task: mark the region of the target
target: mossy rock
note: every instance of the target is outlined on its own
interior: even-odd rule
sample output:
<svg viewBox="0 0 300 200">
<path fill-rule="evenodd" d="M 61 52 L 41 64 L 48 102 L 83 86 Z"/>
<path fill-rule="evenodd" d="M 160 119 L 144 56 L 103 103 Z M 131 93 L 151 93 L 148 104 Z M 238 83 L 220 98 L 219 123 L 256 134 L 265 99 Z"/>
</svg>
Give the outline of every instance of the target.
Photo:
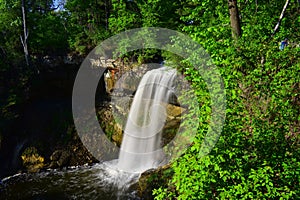
<svg viewBox="0 0 300 200">
<path fill-rule="evenodd" d="M 153 199 L 152 192 L 152 190 L 161 187 L 167 187 L 168 184 L 174 173 L 173 169 L 169 165 L 165 165 L 156 169 L 152 169 L 148 170 L 147 171 L 142 173 L 137 184 L 137 187 L 138 195 L 145 200 L 148 200 Z"/>
<path fill-rule="evenodd" d="M 97 111 L 97 115 L 99 119 L 99 124 L 100 122 L 101 127 L 105 133 L 108 138 L 118 146 L 120 146 L 122 139 L 123 131 L 122 124 L 119 124 L 115 118 L 114 117 L 112 109 L 110 105 L 107 105 Z"/>
<path fill-rule="evenodd" d="M 40 154 L 39 156 L 37 149 L 34 147 L 29 147 L 25 149 L 21 156 L 23 162 L 23 166 L 27 169 L 28 172 L 37 172 L 45 166 L 44 161 L 44 156 L 43 158 Z"/>
</svg>

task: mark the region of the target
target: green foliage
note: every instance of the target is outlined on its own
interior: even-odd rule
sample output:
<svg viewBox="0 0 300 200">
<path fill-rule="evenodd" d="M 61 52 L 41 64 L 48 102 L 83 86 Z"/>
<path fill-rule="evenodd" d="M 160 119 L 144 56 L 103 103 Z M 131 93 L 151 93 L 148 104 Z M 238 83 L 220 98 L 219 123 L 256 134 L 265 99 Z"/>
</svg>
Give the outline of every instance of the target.
<svg viewBox="0 0 300 200">
<path fill-rule="evenodd" d="M 141 26 L 141 16 L 139 12 L 139 10 L 135 2 L 134 1 L 118 0 L 112 0 L 112 11 L 111 15 L 109 19 L 109 27 L 112 33 L 115 34 L 128 29 L 137 28 Z"/>
<path fill-rule="evenodd" d="M 29 147 L 27 148 L 26 148 L 22 154 L 22 155 L 27 156 L 34 155 L 38 156 L 39 154 L 38 155 L 38 150 L 34 147 Z"/>
<path fill-rule="evenodd" d="M 223 63 L 225 82 L 227 93 L 227 116 L 224 129 L 218 143 L 210 154 L 204 157 L 200 156 L 200 147 L 203 141 L 202 137 L 206 127 L 200 127 L 198 137 L 194 140 L 194 144 L 185 155 L 172 165 L 175 172 L 169 189 L 163 188 L 154 191 L 157 200 L 176 196 L 179 199 L 209 199 L 213 198 L 226 199 L 272 199 L 276 198 L 295 199 L 299 194 L 299 179 L 300 175 L 299 164 L 299 106 L 297 102 L 299 91 L 299 59 L 290 59 L 286 61 L 287 57 L 294 58 L 300 52 L 296 49 L 290 49 L 276 54 L 271 46 L 266 52 L 269 56 L 263 68 L 259 62 L 244 73 L 239 68 L 235 69 L 234 65 Z M 232 57 L 233 60 L 239 60 L 239 57 Z M 175 192 L 171 185 L 177 186 Z M 189 76 L 196 81 L 196 76 Z"/>
<path fill-rule="evenodd" d="M 54 54 L 65 53 L 68 49 L 67 36 L 66 34 L 67 30 L 65 29 L 63 20 L 61 18 L 62 16 L 57 12 L 50 12 L 42 16 L 33 17 L 35 25 L 34 26 L 34 31 L 31 31 L 31 34 L 29 38 L 31 50 L 32 54 Z"/>
<path fill-rule="evenodd" d="M 28 39 L 28 43 L 30 54 L 49 54 L 64 52 L 69 49 L 68 48 L 66 29 L 64 25 L 65 21 L 61 13 L 52 10 L 53 1 L 25 1 L 26 23 L 29 37 Z M 4 51 L 9 60 L 13 58 L 18 61 L 23 53 L 22 44 L 20 38 L 23 34 L 23 22 L 21 10 L 21 1 L 10 0 L 1 2 L 0 13 L 0 46 L 2 51 Z"/>
<path fill-rule="evenodd" d="M 172 165 L 175 173 L 168 186 L 159 188 L 153 191 L 156 199 L 296 199 L 300 194 L 299 186 L 300 176 L 300 139 L 299 103 L 300 81 L 299 48 L 290 45 L 283 51 L 279 51 L 278 44 L 284 37 L 288 37 L 292 41 L 296 41 L 299 36 L 298 26 L 294 24 L 298 17 L 292 11 L 297 12 L 297 6 L 294 1 L 290 6 L 286 17 L 290 19 L 283 23 L 279 33 L 274 38 L 270 37 L 281 11 L 284 2 L 271 1 L 271 4 L 259 3 L 256 11 L 255 1 L 248 1 L 240 4 L 243 23 L 243 37 L 237 42 L 232 42 L 230 34 L 230 29 L 226 13 L 225 4 L 209 1 L 198 2 L 190 1 L 184 1 L 182 12 L 184 21 L 193 20 L 190 24 L 182 25 L 182 29 L 207 49 L 222 75 L 224 79 L 227 97 L 226 118 L 222 134 L 213 150 L 206 156 L 201 156 L 200 151 L 209 121 L 202 119 L 205 124 L 198 129 L 198 135 L 195 139 L 192 147 Z M 192 84 L 198 85 L 200 76 L 196 70 L 189 68 L 188 77 Z M 209 104 L 205 104 L 201 114 L 207 115 Z M 203 87 L 195 90 L 204 94 Z M 188 65 L 183 63 L 180 68 L 185 69 Z"/>
<path fill-rule="evenodd" d="M 180 7 L 179 1 L 173 1 L 169 0 L 163 1 L 159 0 L 141 1 L 114 0 L 112 1 L 112 10 L 111 14 L 109 18 L 109 28 L 112 34 L 116 34 L 122 31 L 135 28 L 146 27 L 161 27 L 175 29 L 177 28 L 177 24 L 179 24 L 180 18 L 176 10 Z M 127 53 L 122 56 L 122 59 L 126 58 L 130 58 L 130 60 L 134 60 L 140 63 L 146 63 L 160 56 L 160 51 L 153 49 L 147 49 L 145 46 L 144 49 L 133 52 Z M 119 52 L 127 52 L 127 46 L 131 41 L 125 39 L 121 42 L 123 47 Z M 139 35 L 140 38 L 143 38 L 143 35 Z"/>
<path fill-rule="evenodd" d="M 4 0 L 0 1 L 0 56 L 1 60 L 0 62 L 9 59 L 13 57 L 19 57 L 20 53 L 22 52 L 20 40 L 19 35 L 21 30 L 21 12 L 20 1 L 7 1 Z"/>
<path fill-rule="evenodd" d="M 220 91 L 211 90 L 205 83 L 212 74 L 194 67 L 190 64 L 200 57 L 196 51 L 191 58 L 184 60 L 178 56 L 148 48 L 124 54 L 121 59 L 142 62 L 149 62 L 162 55 L 169 61 L 173 62 L 191 84 L 198 102 L 195 102 L 188 98 L 183 98 L 183 103 L 192 107 L 192 112 L 186 116 L 183 125 L 187 125 L 184 134 L 189 135 L 194 129 L 198 133 L 191 147 L 173 165 L 174 175 L 153 192 L 157 199 L 295 199 L 300 197 L 299 183 L 300 177 L 300 119 L 299 114 L 300 106 L 299 21 L 299 1 L 291 0 L 276 36 L 270 37 L 285 2 L 276 0 L 262 1 L 251 0 L 238 2 L 242 25 L 242 35 L 237 42 L 232 40 L 227 1 L 161 0 L 138 1 L 126 0 L 101 0 L 95 1 L 67 0 L 63 11 L 54 11 L 52 7 L 53 1 L 26 1 L 27 22 L 29 35 L 29 52 L 35 54 L 65 53 L 72 50 L 84 55 L 103 40 L 122 31 L 145 26 L 154 26 L 174 29 L 186 33 L 205 48 L 223 77 L 226 91 L 226 119 L 221 137 L 216 145 L 208 155 L 204 156 L 202 145 L 210 130 L 211 116 L 212 112 L 211 93 L 216 94 Z M 20 37 L 23 33 L 21 6 L 21 2 L 14 0 L 0 0 L 0 70 L 6 77 L 0 77 L 5 87 L 19 83 L 16 88 L 6 90 L 0 100 L 2 123 L 16 117 L 13 108 L 21 99 L 19 94 L 29 77 L 15 69 L 23 58 L 23 51 Z M 286 36 L 289 40 L 289 44 L 283 51 L 279 51 L 279 44 Z M 120 53 L 126 52 L 131 41 L 124 39 Z M 184 47 L 173 38 L 174 46 L 182 51 Z M 59 127 L 67 130 L 67 126 L 62 123 Z M 143 39 L 146 33 L 141 33 L 138 37 Z M 200 125 L 197 130 L 194 124 Z M 107 131 L 112 135 L 112 130 Z"/>
<path fill-rule="evenodd" d="M 71 49 L 82 54 L 86 54 L 93 48 L 103 40 L 107 38 L 110 34 L 108 30 L 108 22 L 111 9 L 111 4 L 109 0 L 94 1 L 92 0 L 85 1 L 81 0 L 71 0 L 66 2 L 65 7 L 64 5 L 65 10 L 61 12 L 63 21 L 64 22 L 68 37 L 68 42 Z"/>
</svg>

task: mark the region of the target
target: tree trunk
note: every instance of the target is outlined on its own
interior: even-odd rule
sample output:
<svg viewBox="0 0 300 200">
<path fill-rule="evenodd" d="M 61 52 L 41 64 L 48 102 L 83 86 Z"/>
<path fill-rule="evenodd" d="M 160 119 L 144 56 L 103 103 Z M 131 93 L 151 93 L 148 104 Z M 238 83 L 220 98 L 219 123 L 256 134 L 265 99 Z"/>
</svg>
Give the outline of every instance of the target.
<svg viewBox="0 0 300 200">
<path fill-rule="evenodd" d="M 237 3 L 237 0 L 228 0 L 228 6 L 230 14 L 230 19 L 232 30 L 232 35 L 234 39 L 236 39 L 241 36 L 241 28 L 239 15 Z"/>
<path fill-rule="evenodd" d="M 26 61 L 26 65 L 29 66 L 29 55 L 27 43 L 28 37 L 28 31 L 26 25 L 26 15 L 25 4 L 25 0 L 22 0 L 22 12 L 23 28 L 23 38 L 21 35 L 20 38 L 23 46 L 25 59 Z"/>
<path fill-rule="evenodd" d="M 110 1 L 109 0 L 105 0 L 105 24 L 106 32 L 108 30 L 109 22 L 110 8 L 110 4 L 109 6 Z"/>
</svg>

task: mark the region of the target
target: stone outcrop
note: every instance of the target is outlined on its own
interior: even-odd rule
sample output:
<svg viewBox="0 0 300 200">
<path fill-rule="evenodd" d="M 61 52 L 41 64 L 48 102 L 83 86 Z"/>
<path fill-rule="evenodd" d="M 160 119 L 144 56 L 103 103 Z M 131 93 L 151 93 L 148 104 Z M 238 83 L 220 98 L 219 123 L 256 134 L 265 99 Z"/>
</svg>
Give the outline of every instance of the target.
<svg viewBox="0 0 300 200">
<path fill-rule="evenodd" d="M 46 167 L 53 168 L 60 168 L 72 166 L 76 166 L 98 162 L 84 146 L 81 141 L 76 132 L 74 127 L 73 126 L 70 130 L 72 137 L 68 144 L 62 146 L 53 152 L 49 158 L 49 163 L 47 163 Z"/>
<path fill-rule="evenodd" d="M 114 96 L 123 96 L 134 95 L 135 91 L 136 91 L 140 81 L 146 72 L 152 69 L 154 69 L 160 67 L 160 65 L 156 64 L 144 64 L 140 65 L 135 65 L 127 66 L 123 67 L 123 69 L 118 71 L 116 74 L 115 86 L 114 91 L 112 94 Z"/>
<path fill-rule="evenodd" d="M 57 150 L 55 151 L 54 151 L 52 155 L 50 157 L 51 162 L 49 167 L 51 168 L 64 167 L 68 165 L 70 160 L 71 155 L 70 152 L 61 150 Z"/>
<path fill-rule="evenodd" d="M 174 172 L 170 165 L 166 165 L 156 169 L 152 169 L 148 170 L 147 171 L 142 173 L 136 186 L 138 194 L 142 199 L 146 200 L 150 200 L 154 199 L 152 195 L 152 191 L 153 189 L 157 189 L 160 187 L 167 187 L 170 179 L 171 179 Z"/>
<path fill-rule="evenodd" d="M 130 109 L 130 105 L 132 101 L 132 98 L 125 98 L 121 97 L 116 100 L 109 103 L 99 109 L 97 114 L 99 121 L 101 127 L 106 134 L 108 138 L 118 146 L 120 146 L 122 141 L 123 132 L 125 128 L 127 117 Z M 163 133 L 162 144 L 165 145 L 169 143 L 175 136 L 177 132 L 181 122 L 181 116 L 185 109 L 179 106 L 174 105 L 170 104 L 167 104 L 167 113 L 166 111 L 167 117 L 166 122 L 162 132 Z"/>
<path fill-rule="evenodd" d="M 44 159 L 45 158 L 40 155 L 35 147 L 29 147 L 25 149 L 21 156 L 23 162 L 23 166 L 27 169 L 28 172 L 37 172 L 45 166 Z"/>
</svg>

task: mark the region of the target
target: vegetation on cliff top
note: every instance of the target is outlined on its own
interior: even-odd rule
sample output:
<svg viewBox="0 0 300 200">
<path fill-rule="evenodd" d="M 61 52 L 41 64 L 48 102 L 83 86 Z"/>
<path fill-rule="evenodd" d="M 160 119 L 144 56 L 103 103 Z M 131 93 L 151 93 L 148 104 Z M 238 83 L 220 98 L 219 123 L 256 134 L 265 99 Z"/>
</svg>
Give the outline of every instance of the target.
<svg viewBox="0 0 300 200">
<path fill-rule="evenodd" d="M 209 155 L 202 157 L 199 153 L 203 138 L 207 132 L 209 117 L 199 117 L 198 135 L 193 144 L 183 156 L 172 164 L 174 175 L 169 181 L 168 186 L 155 189 L 153 193 L 156 199 L 209 199 L 213 198 L 224 199 L 294 199 L 299 198 L 300 164 L 300 83 L 299 41 L 300 5 L 298 0 L 280 1 L 276 0 L 260 1 L 249 0 L 243 1 L 230 0 L 226 1 L 162 0 L 137 1 L 133 0 L 100 0 L 94 1 L 70 0 L 60 9 L 55 9 L 54 1 L 8 0 L 0 0 L 0 32 L 1 100 L 1 118 L 8 120 L 14 118 L 14 105 L 24 98 L 21 91 L 31 73 L 24 72 L 34 71 L 38 58 L 47 55 L 64 54 L 72 52 L 85 55 L 102 40 L 124 30 L 146 26 L 156 26 L 177 30 L 188 35 L 204 47 L 220 71 L 224 80 L 227 104 L 225 125 L 218 142 Z M 187 61 L 178 61 L 174 55 L 163 53 L 167 59 L 180 62 L 179 69 L 183 71 L 198 93 L 199 99 L 208 101 L 210 97 L 204 95 L 205 84 L 198 72 L 192 69 L 186 70 L 189 65 Z M 161 52 L 149 49 L 144 51 L 131 53 L 127 55 L 141 62 L 148 60 Z M 204 103 L 201 109 L 203 116 L 209 116 L 211 111 L 209 103 Z M 23 44 L 27 41 L 28 55 L 31 61 L 27 69 L 24 57 L 25 48 Z M 288 38 L 288 44 L 283 50 L 279 50 L 279 44 L 284 38 Z M 22 15 L 22 2 L 26 16 Z M 25 22 L 27 27 L 24 33 Z M 6 124 L 0 124 L 2 128 Z"/>
</svg>

